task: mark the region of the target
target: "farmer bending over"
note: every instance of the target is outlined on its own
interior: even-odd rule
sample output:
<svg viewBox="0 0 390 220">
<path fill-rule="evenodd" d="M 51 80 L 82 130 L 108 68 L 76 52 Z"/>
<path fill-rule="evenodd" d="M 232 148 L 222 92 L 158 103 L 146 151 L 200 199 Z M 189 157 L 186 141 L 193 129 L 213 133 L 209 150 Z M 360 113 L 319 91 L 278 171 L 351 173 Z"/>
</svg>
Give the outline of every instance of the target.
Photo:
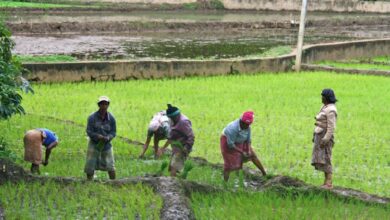
<svg viewBox="0 0 390 220">
<path fill-rule="evenodd" d="M 251 146 L 251 130 L 250 126 L 254 120 L 254 114 L 251 110 L 243 113 L 241 117 L 227 125 L 227 126 L 223 131 L 220 140 L 220 146 L 224 161 L 224 180 L 228 182 L 230 172 L 241 169 L 244 162 L 251 161 L 255 164 L 257 168 L 261 171 L 263 175 L 266 175 L 266 172 L 260 161 L 253 150 Z"/>
<path fill-rule="evenodd" d="M 25 149 L 24 160 L 32 163 L 31 168 L 31 172 L 34 173 L 40 174 L 39 167 L 40 164 L 47 166 L 52 149 L 58 145 L 58 138 L 54 132 L 48 129 L 43 128 L 40 128 L 27 131 L 24 137 L 24 147 Z M 42 161 L 42 144 L 45 148 L 45 159 L 46 160 Z"/>
<path fill-rule="evenodd" d="M 170 121 L 168 117 L 166 115 L 166 111 L 160 111 L 155 114 L 152 119 L 149 125 L 147 133 L 147 138 L 143 148 L 143 150 L 139 158 L 143 158 L 145 153 L 149 146 L 152 137 L 154 136 L 153 140 L 154 144 L 154 154 L 155 160 L 157 157 L 158 150 L 159 146 L 159 141 L 162 140 L 167 139 L 168 137 L 169 132 L 170 128 Z"/>
<path fill-rule="evenodd" d="M 168 108 L 166 112 L 168 117 L 172 120 L 171 130 L 168 136 L 168 140 L 166 144 L 158 151 L 158 156 L 160 156 L 168 146 L 171 143 L 172 151 L 171 159 L 169 169 L 171 176 L 176 176 L 177 172 L 183 169 L 184 163 L 192 149 L 194 142 L 195 137 L 192 128 L 191 122 L 185 115 L 181 114 L 178 108 L 168 104 Z"/>
<path fill-rule="evenodd" d="M 89 116 L 88 121 L 86 132 L 89 137 L 89 141 L 86 162 L 85 168 L 84 170 L 87 176 L 87 180 L 92 180 L 94 175 L 94 171 L 97 170 L 108 171 L 109 179 L 115 179 L 115 169 L 113 152 L 112 148 L 111 141 L 116 135 L 116 123 L 115 119 L 113 115 L 107 111 L 110 103 L 110 99 L 106 96 L 100 96 L 97 103 L 98 104 L 99 110 Z"/>
</svg>

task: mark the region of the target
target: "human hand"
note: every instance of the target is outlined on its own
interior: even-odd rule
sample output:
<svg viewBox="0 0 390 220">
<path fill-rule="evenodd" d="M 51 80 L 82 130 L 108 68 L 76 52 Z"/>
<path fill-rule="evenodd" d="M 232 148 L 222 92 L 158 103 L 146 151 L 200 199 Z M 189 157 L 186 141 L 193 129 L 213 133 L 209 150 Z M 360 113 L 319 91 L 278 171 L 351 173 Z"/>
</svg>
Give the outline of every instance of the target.
<svg viewBox="0 0 390 220">
<path fill-rule="evenodd" d="M 244 152 L 242 153 L 244 157 L 250 157 L 250 154 L 248 152 Z"/>
<path fill-rule="evenodd" d="M 97 136 L 98 140 L 104 140 L 106 138 L 102 135 L 98 134 Z"/>
<path fill-rule="evenodd" d="M 322 148 L 326 146 L 329 142 L 331 140 L 325 139 L 327 138 L 322 138 L 320 143 L 320 147 L 322 147 Z"/>
</svg>

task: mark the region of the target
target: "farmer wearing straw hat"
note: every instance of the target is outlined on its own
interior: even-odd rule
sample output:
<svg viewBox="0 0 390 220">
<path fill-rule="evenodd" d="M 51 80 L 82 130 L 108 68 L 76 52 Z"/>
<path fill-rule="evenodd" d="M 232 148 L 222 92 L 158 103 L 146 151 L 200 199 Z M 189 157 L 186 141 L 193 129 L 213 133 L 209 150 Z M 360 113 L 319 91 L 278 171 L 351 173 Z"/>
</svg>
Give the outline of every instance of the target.
<svg viewBox="0 0 390 220">
<path fill-rule="evenodd" d="M 139 158 L 143 158 L 146 151 L 147 150 L 150 143 L 152 137 L 154 136 L 154 154 L 156 159 L 157 157 L 158 149 L 159 145 L 159 141 L 162 140 L 167 139 L 170 129 L 170 119 L 167 117 L 165 109 L 164 111 L 157 112 L 153 117 L 149 125 L 147 133 L 147 138 L 142 152 Z"/>
<path fill-rule="evenodd" d="M 315 118 L 315 127 L 313 137 L 313 143 L 312 161 L 311 163 L 316 169 L 324 172 L 325 179 L 322 188 L 329 189 L 333 188 L 332 181 L 332 150 L 334 143 L 334 132 L 336 125 L 337 113 L 337 109 L 335 105 L 337 101 L 333 89 L 324 89 L 321 94 L 322 96 L 322 101 L 323 105 L 320 111 Z"/>
<path fill-rule="evenodd" d="M 31 172 L 34 173 L 40 174 L 39 167 L 40 163 L 47 167 L 51 152 L 58 144 L 58 138 L 54 132 L 48 129 L 44 128 L 40 128 L 27 131 L 24 137 L 24 145 L 25 151 L 24 156 L 24 160 L 32 163 L 31 168 Z M 42 144 L 45 148 L 45 159 L 46 160 L 42 161 Z"/>
<path fill-rule="evenodd" d="M 168 140 L 166 144 L 158 151 L 158 156 L 160 156 L 168 146 L 171 143 L 172 151 L 171 159 L 169 169 L 171 176 L 176 176 L 177 172 L 183 169 L 184 163 L 192 149 L 194 142 L 195 137 L 192 129 L 192 125 L 190 120 L 183 114 L 182 115 L 178 108 L 169 104 L 166 112 L 168 117 L 172 120 L 172 124 L 170 132 L 168 136 Z"/>
<path fill-rule="evenodd" d="M 251 146 L 251 130 L 250 126 L 254 120 L 254 113 L 251 111 L 245 111 L 240 118 L 232 122 L 225 127 L 222 133 L 220 140 L 220 145 L 222 154 L 224 161 L 224 180 L 228 182 L 229 178 L 230 172 L 241 169 L 244 162 L 251 160 L 262 173 L 264 175 L 266 175 L 266 172 L 260 161 Z"/>
<path fill-rule="evenodd" d="M 113 115 L 107 111 L 110 103 L 109 97 L 105 96 L 100 96 L 97 102 L 99 110 L 89 116 L 88 121 L 86 132 L 89 137 L 89 141 L 86 162 L 85 168 L 84 170 L 87 176 L 87 180 L 92 180 L 94 175 L 94 171 L 97 170 L 108 171 L 109 179 L 115 179 L 115 169 L 113 152 L 112 148 L 111 141 L 116 135 L 116 121 Z"/>
</svg>

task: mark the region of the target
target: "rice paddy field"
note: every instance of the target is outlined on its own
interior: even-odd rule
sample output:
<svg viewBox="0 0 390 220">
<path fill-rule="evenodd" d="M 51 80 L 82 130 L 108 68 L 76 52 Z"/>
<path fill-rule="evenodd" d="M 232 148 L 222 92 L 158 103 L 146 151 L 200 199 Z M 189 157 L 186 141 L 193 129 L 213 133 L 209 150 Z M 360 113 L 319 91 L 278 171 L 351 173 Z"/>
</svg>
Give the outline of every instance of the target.
<svg viewBox="0 0 390 220">
<path fill-rule="evenodd" d="M 325 88 L 334 88 L 337 98 L 338 117 L 333 155 L 334 175 L 334 185 L 352 188 L 374 194 L 390 197 L 390 118 L 390 78 L 381 76 L 370 76 L 328 73 L 324 72 L 304 72 L 300 73 L 238 75 L 131 81 L 46 84 L 34 85 L 35 95 L 24 95 L 24 106 L 28 114 L 23 116 L 15 116 L 9 120 L 0 122 L 0 135 L 19 158 L 18 163 L 28 169 L 30 165 L 22 161 L 24 132 L 33 128 L 44 127 L 56 131 L 61 143 L 53 150 L 48 166 L 41 168 L 41 176 L 67 176 L 85 178 L 83 171 L 88 141 L 85 131 L 88 115 L 97 110 L 96 100 L 101 95 L 108 95 L 111 100 L 109 111 L 117 118 L 117 135 L 142 142 L 146 139 L 147 126 L 153 114 L 166 108 L 167 102 L 177 106 L 191 119 L 196 137 L 192 155 L 202 157 L 213 163 L 223 163 L 218 140 L 223 128 L 230 122 L 238 118 L 243 111 L 250 109 L 255 112 L 255 121 L 252 127 L 252 145 L 269 174 L 293 176 L 313 185 L 322 185 L 323 174 L 315 171 L 311 165 L 312 137 L 315 116 L 321 108 L 321 91 Z M 243 192 L 236 194 L 230 192 L 206 195 L 194 193 L 190 201 L 197 219 L 236 219 L 244 216 L 250 219 L 386 219 L 390 214 L 390 207 L 367 206 L 363 204 L 329 199 L 316 195 L 301 197 L 280 197 L 276 194 Z M 141 146 L 130 144 L 118 137 L 113 142 L 117 173 L 117 178 L 158 173 L 162 163 L 170 158 L 154 160 L 150 148 L 146 160 L 138 160 Z M 188 175 L 187 179 L 222 187 L 222 170 L 195 166 Z M 14 189 L 9 185 L 1 186 L 0 201 L 4 208 L 13 210 L 20 206 L 33 209 L 32 205 L 25 204 L 23 199 L 14 202 L 6 199 L 12 189 L 21 192 L 26 188 L 40 191 L 58 187 L 52 182 L 52 186 L 41 189 L 37 185 L 29 184 L 18 186 Z M 155 212 L 161 205 L 156 198 L 147 188 L 139 186 L 149 199 L 144 205 L 156 207 L 139 216 L 155 220 Z M 134 188 L 123 188 L 113 192 L 122 203 L 132 195 Z M 52 209 L 55 203 L 36 198 L 41 209 Z M 74 205 L 85 198 L 89 191 L 81 193 L 71 201 Z M 109 179 L 106 172 L 96 172 L 96 179 Z M 129 211 L 120 211 L 120 216 L 130 213 L 140 213 L 133 207 L 128 207 Z M 239 177 L 233 175 L 229 183 L 232 188 Z M 92 183 L 90 193 L 103 187 Z M 80 190 L 80 186 L 73 185 L 71 190 Z M 95 213 L 95 217 L 109 214 Z M 67 197 L 66 192 L 61 192 L 62 197 Z M 124 192 L 130 196 L 121 197 Z M 133 214 L 126 215 L 129 220 Z"/>
<path fill-rule="evenodd" d="M 158 219 L 162 205 L 162 199 L 154 193 L 152 189 L 141 185 L 117 187 L 90 183 L 88 184 L 76 184 L 64 185 L 52 182 L 43 183 L 24 183 L 16 185 L 12 184 L 5 184 L 0 192 L 0 197 L 7 219 L 110 219 Z"/>
</svg>

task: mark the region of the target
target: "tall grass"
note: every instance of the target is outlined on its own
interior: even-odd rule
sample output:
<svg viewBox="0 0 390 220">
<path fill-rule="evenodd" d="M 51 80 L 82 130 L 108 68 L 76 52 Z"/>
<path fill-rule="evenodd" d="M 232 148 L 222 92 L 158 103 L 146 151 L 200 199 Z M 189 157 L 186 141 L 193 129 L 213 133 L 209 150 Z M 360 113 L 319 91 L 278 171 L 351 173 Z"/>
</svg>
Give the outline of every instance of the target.
<svg viewBox="0 0 390 220">
<path fill-rule="evenodd" d="M 61 8 L 74 7 L 73 5 L 67 4 L 62 4 L 44 3 L 31 2 L 13 1 L 9 1 L 5 0 L 7 1 L 1 1 L 0 4 L 0 8 L 40 8 L 44 9 L 55 8 Z M 80 7 L 84 7 L 82 6 L 77 6 Z"/>
<path fill-rule="evenodd" d="M 313 184 L 320 185 L 323 180 L 323 174 L 315 171 L 310 164 L 312 147 L 312 136 L 314 117 L 321 107 L 321 98 L 320 93 L 323 88 L 333 88 L 339 101 L 337 105 L 339 113 L 336 134 L 336 144 L 334 148 L 334 185 L 350 187 L 373 193 L 389 196 L 390 180 L 390 113 L 390 105 L 388 101 L 390 97 L 390 78 L 375 76 L 367 76 L 332 74 L 321 72 L 316 73 L 243 75 L 194 78 L 112 82 L 45 84 L 35 85 L 36 94 L 32 96 L 24 96 L 24 105 L 27 111 L 31 113 L 72 120 L 85 125 L 88 115 L 97 109 L 96 98 L 104 94 L 111 98 L 110 110 L 117 118 L 118 134 L 136 140 L 144 141 L 150 117 L 157 111 L 166 108 L 166 103 L 171 103 L 177 106 L 191 119 L 196 138 L 192 156 L 201 156 L 212 162 L 223 162 L 219 146 L 219 139 L 222 129 L 230 122 L 238 118 L 242 112 L 248 109 L 254 110 L 256 115 L 252 135 L 253 146 L 269 173 L 294 176 Z M 68 173 L 81 177 L 87 140 L 83 128 L 78 129 L 64 125 L 27 116 L 0 122 L 0 133 L 10 142 L 20 147 L 19 153 L 22 154 L 22 142 L 23 132 L 28 128 L 45 127 L 60 131 L 63 126 L 63 134 L 59 133 L 62 142 L 53 153 L 53 162 L 46 169 L 54 169 L 47 172 L 57 175 L 62 168 L 61 175 Z M 141 173 L 143 168 L 135 159 L 140 149 L 114 139 L 114 150 L 118 158 L 123 157 L 117 163 L 117 167 L 125 170 L 138 169 Z M 201 177 L 202 170 L 195 167 L 189 174 L 188 179 L 198 178 L 204 180 L 216 177 L 209 182 L 219 184 L 220 173 L 210 170 Z M 55 165 L 56 155 L 63 157 L 60 149 L 81 152 L 79 157 L 69 156 L 66 162 Z M 160 163 L 151 166 L 149 171 L 159 170 Z M 71 170 L 67 170 L 67 166 L 75 166 Z"/>
<path fill-rule="evenodd" d="M 295 195 L 291 194 L 282 196 L 272 191 L 265 193 L 250 193 L 244 192 L 236 193 L 226 192 L 218 194 L 208 194 L 192 193 L 192 207 L 195 213 L 196 218 L 203 219 L 206 215 L 208 219 L 314 219 L 320 220 L 325 219 L 387 219 L 390 214 L 390 207 L 376 206 L 368 206 L 359 202 L 344 202 L 332 197 L 325 199 L 322 196 L 314 194 L 308 195 Z"/>
<path fill-rule="evenodd" d="M 39 62 L 40 63 L 45 62 L 43 63 L 62 62 L 68 62 L 77 61 L 77 58 L 67 55 L 43 55 L 39 56 L 25 55 L 20 55 L 16 57 L 22 62 L 27 63 L 35 63 Z"/>
<path fill-rule="evenodd" d="M 20 183 L 16 185 L 11 183 L 1 186 L 0 195 L 0 201 L 5 211 L 5 216 L 9 219 L 159 219 L 160 211 L 162 207 L 162 198 L 156 195 L 151 188 L 141 185 L 116 187 L 93 183 L 78 183 L 66 185 L 58 184 L 50 182 L 44 183 Z"/>
</svg>

